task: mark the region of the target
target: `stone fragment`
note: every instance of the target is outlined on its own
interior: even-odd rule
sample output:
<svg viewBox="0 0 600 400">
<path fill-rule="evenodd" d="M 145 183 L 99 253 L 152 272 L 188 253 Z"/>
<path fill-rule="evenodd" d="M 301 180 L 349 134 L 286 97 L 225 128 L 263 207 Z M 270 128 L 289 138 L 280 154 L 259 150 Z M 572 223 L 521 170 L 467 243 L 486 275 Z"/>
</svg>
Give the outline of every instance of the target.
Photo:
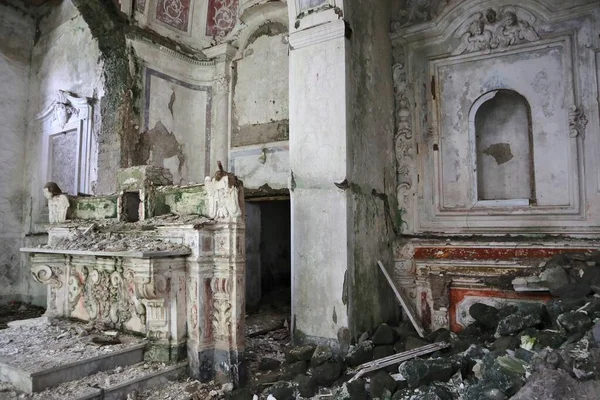
<svg viewBox="0 0 600 400">
<path fill-rule="evenodd" d="M 240 388 L 242 389 L 237 389 L 226 395 L 226 399 L 229 400 L 253 400 L 254 395 L 251 389 L 249 388 Z"/>
<path fill-rule="evenodd" d="M 499 321 L 498 326 L 496 330 L 496 334 L 504 336 L 521 331 L 526 328 L 535 326 L 541 324 L 543 315 L 545 314 L 545 309 L 543 304 L 533 303 L 535 304 L 524 305 L 516 312 L 507 316 Z"/>
<path fill-rule="evenodd" d="M 303 346 L 295 347 L 291 349 L 286 355 L 286 362 L 291 363 L 299 361 L 310 361 L 317 346 L 311 345 L 305 345 Z"/>
<path fill-rule="evenodd" d="M 318 345 L 315 350 L 310 361 L 313 368 L 320 365 L 331 359 L 333 355 L 331 348 L 328 346 L 322 345 Z"/>
<path fill-rule="evenodd" d="M 553 326 L 558 327 L 557 319 L 560 314 L 578 309 L 586 304 L 587 300 L 584 298 L 578 298 L 574 299 L 552 299 L 546 303 L 546 308 L 549 318 L 550 322 Z"/>
<path fill-rule="evenodd" d="M 571 311 L 560 315 L 557 320 L 562 327 L 570 334 L 579 334 L 583 333 L 593 326 L 593 322 L 586 312 L 581 312 L 575 311 Z"/>
<path fill-rule="evenodd" d="M 370 388 L 371 398 L 381 398 L 384 394 L 386 390 L 390 393 L 390 396 L 395 392 L 397 385 L 396 381 L 387 373 L 384 371 L 377 371 L 371 378 Z"/>
<path fill-rule="evenodd" d="M 569 399 L 584 400 L 597 400 L 600 392 L 600 381 L 591 381 L 579 382 L 570 376 L 567 372 L 560 370 L 543 369 L 532 374 L 525 384 L 510 400 L 532 400 L 536 399 L 549 400 L 565 400 Z"/>
<path fill-rule="evenodd" d="M 475 384 L 468 387 L 463 397 L 463 400 L 506 400 L 509 398 L 493 383 L 488 381 L 482 380 Z"/>
<path fill-rule="evenodd" d="M 526 371 L 524 362 L 508 355 L 502 356 L 496 358 L 494 352 L 485 357 L 483 364 L 483 378 L 495 384 L 505 395 L 510 396 L 514 394 L 522 387 Z"/>
<path fill-rule="evenodd" d="M 314 378 L 306 375 L 297 375 L 294 380 L 297 384 L 298 392 L 300 396 L 307 398 L 313 397 L 317 392 L 317 384 Z"/>
<path fill-rule="evenodd" d="M 394 332 L 391 327 L 384 323 L 380 325 L 376 331 L 371 339 L 374 345 L 392 345 L 394 342 Z"/>
<path fill-rule="evenodd" d="M 428 359 L 426 360 L 418 358 L 416 359 L 409 360 L 400 365 L 399 370 L 400 374 L 404 377 L 409 387 L 416 387 L 436 381 L 447 382 L 459 368 L 449 359 L 444 358 Z"/>
<path fill-rule="evenodd" d="M 591 293 L 592 289 L 590 284 L 586 282 L 582 282 L 580 283 L 574 283 L 566 285 L 552 293 L 552 294 L 561 298 L 562 299 L 571 299 L 584 297 Z"/>
<path fill-rule="evenodd" d="M 357 342 L 359 344 L 360 344 L 369 339 L 369 334 L 368 332 L 364 332 L 359 338 Z"/>
<path fill-rule="evenodd" d="M 258 367 L 260 371 L 270 371 L 279 368 L 280 364 L 282 364 L 278 360 L 270 358 L 262 358 L 259 363 Z"/>
<path fill-rule="evenodd" d="M 509 349 L 513 350 L 520 346 L 520 340 L 518 337 L 510 336 L 505 336 L 498 338 L 492 345 L 492 349 L 494 350 L 498 350 L 503 351 Z"/>
<path fill-rule="evenodd" d="M 387 345 L 383 346 L 376 346 L 373 351 L 373 360 L 377 360 L 386 357 L 396 354 L 394 349 L 393 346 Z"/>
<path fill-rule="evenodd" d="M 373 356 L 374 350 L 373 345 L 371 341 L 363 341 L 355 346 L 351 347 L 348 353 L 345 358 L 346 363 L 351 367 L 355 367 L 359 365 L 373 360 Z"/>
<path fill-rule="evenodd" d="M 328 361 L 312 369 L 312 375 L 315 379 L 318 385 L 327 387 L 332 385 L 341 375 L 342 371 L 342 366 L 339 362 L 333 361 Z"/>
<path fill-rule="evenodd" d="M 280 379 L 283 380 L 290 380 L 294 379 L 298 375 L 305 374 L 308 369 L 308 363 L 305 361 L 298 361 L 291 364 L 284 365 L 282 373 Z"/>
<path fill-rule="evenodd" d="M 265 395 L 271 395 L 278 400 L 296 400 L 294 393 L 295 390 L 293 384 L 289 382 L 278 382 L 266 389 L 263 393 Z"/>
<path fill-rule="evenodd" d="M 411 322 L 407 321 L 403 321 L 396 327 L 392 328 L 397 336 L 402 338 L 411 337 L 419 337 L 419 336 Z"/>
<path fill-rule="evenodd" d="M 495 308 L 482 303 L 474 303 L 469 309 L 469 314 L 480 324 L 490 329 L 495 329 L 497 326 L 499 321 L 498 316 L 498 309 Z"/>
<path fill-rule="evenodd" d="M 557 296 L 561 289 L 571 283 L 569 275 L 562 266 L 552 266 L 548 267 L 548 263 L 546 267 L 540 276 L 545 283 L 549 290 L 552 295 Z"/>
</svg>

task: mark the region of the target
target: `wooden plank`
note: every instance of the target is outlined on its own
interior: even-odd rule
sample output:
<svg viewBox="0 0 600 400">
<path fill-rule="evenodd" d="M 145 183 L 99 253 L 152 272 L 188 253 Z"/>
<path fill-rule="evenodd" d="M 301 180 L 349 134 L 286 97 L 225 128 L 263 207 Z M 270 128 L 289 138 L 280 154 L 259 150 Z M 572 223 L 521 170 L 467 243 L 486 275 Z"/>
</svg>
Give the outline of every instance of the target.
<svg viewBox="0 0 600 400">
<path fill-rule="evenodd" d="M 420 337 L 425 338 L 425 332 L 419 321 L 418 321 L 414 312 L 408 301 L 405 297 L 396 287 L 393 281 L 386 270 L 381 261 L 377 261 L 377 263 L 402 306 L 411 321 L 412 324 Z"/>
<path fill-rule="evenodd" d="M 356 374 L 349 382 L 351 382 L 370 372 L 378 370 L 427 354 L 449 347 L 450 343 L 442 342 L 426 345 L 419 348 L 400 353 L 360 365 Z"/>
</svg>

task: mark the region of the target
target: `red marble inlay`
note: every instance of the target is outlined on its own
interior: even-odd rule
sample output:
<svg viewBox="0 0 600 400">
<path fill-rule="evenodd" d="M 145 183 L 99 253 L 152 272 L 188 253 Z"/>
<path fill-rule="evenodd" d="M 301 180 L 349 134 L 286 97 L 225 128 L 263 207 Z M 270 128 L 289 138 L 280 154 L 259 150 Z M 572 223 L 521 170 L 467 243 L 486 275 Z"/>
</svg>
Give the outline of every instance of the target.
<svg viewBox="0 0 600 400">
<path fill-rule="evenodd" d="M 204 299 L 203 303 L 204 333 L 204 341 L 208 342 L 212 341 L 213 337 L 212 321 L 213 311 L 213 294 L 211 286 L 211 280 L 211 278 L 204 279 Z"/>
<path fill-rule="evenodd" d="M 206 29 L 206 36 L 217 37 L 223 38 L 232 30 L 236 23 L 237 18 L 238 0 L 208 0 L 208 7 Z"/>
<path fill-rule="evenodd" d="M 434 260 L 439 259 L 462 260 L 506 260 L 522 258 L 539 259 L 549 258 L 557 254 L 568 253 L 580 253 L 593 251 L 596 249 L 576 248 L 507 248 L 485 247 L 444 247 L 435 246 L 431 247 L 415 247 L 414 260 Z"/>
<path fill-rule="evenodd" d="M 181 31 L 188 32 L 188 26 L 190 10 L 190 0 L 158 0 L 155 19 Z"/>
<path fill-rule="evenodd" d="M 456 307 L 465 297 L 469 296 L 474 297 L 510 299 L 531 300 L 536 300 L 546 302 L 553 297 L 547 293 L 525 293 L 487 289 L 470 289 L 450 288 L 450 304 L 449 311 L 450 329 L 454 332 L 459 332 L 463 329 L 461 325 L 456 322 Z"/>
</svg>

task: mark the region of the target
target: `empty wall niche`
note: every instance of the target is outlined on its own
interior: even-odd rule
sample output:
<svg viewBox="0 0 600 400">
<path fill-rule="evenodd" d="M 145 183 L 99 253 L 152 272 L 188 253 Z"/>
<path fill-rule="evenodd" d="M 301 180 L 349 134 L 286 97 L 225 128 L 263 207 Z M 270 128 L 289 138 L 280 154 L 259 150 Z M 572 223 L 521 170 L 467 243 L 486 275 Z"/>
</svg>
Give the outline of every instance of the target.
<svg viewBox="0 0 600 400">
<path fill-rule="evenodd" d="M 123 208 L 124 218 L 126 222 L 135 222 L 139 221 L 140 217 L 139 209 L 141 201 L 139 192 L 123 192 Z"/>
<path fill-rule="evenodd" d="M 471 110 L 470 122 L 475 134 L 474 141 L 474 153 L 477 204 L 484 206 L 529 206 L 535 199 L 533 153 L 530 105 L 526 99 L 517 92 L 510 90 L 496 90 L 481 96 L 474 104 Z"/>
</svg>

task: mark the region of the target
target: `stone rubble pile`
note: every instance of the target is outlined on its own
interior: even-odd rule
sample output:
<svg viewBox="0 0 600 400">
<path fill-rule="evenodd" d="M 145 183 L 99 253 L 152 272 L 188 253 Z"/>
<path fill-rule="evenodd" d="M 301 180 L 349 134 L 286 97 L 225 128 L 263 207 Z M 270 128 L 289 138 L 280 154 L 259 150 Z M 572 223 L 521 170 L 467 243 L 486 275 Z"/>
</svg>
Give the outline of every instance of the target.
<svg viewBox="0 0 600 400">
<path fill-rule="evenodd" d="M 226 398 L 232 400 L 270 399 L 282 400 L 303 399 L 362 400 L 374 399 L 389 400 L 535 400 L 590 400 L 600 398 L 600 294 L 598 294 L 600 274 L 595 265 L 600 258 L 596 255 L 558 256 L 548 262 L 542 274 L 548 281 L 551 291 L 556 297 L 545 304 L 523 301 L 496 308 L 482 303 L 475 304 L 468 310 L 474 322 L 457 335 L 443 328 L 430 334 L 426 339 L 420 338 L 408 322 L 395 327 L 383 324 L 373 331 L 364 333 L 342 357 L 328 347 L 307 345 L 293 348 L 287 352 L 285 362 L 264 358 L 258 367 L 266 372 L 258 386 L 232 391 Z M 451 343 L 449 348 L 376 371 L 349 383 L 358 365 L 435 342 Z"/>
</svg>

